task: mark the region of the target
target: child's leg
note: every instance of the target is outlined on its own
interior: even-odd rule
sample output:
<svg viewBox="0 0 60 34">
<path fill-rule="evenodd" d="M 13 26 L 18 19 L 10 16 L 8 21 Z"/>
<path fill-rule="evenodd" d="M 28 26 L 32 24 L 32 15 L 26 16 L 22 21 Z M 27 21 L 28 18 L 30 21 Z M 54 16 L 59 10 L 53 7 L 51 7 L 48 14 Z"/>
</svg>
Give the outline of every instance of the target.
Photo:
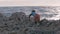
<svg viewBox="0 0 60 34">
<path fill-rule="evenodd" d="M 37 14 L 35 16 L 35 24 L 40 23 L 40 16 L 41 15 Z"/>
<path fill-rule="evenodd" d="M 37 21 L 35 21 L 35 24 L 37 24 Z"/>
</svg>

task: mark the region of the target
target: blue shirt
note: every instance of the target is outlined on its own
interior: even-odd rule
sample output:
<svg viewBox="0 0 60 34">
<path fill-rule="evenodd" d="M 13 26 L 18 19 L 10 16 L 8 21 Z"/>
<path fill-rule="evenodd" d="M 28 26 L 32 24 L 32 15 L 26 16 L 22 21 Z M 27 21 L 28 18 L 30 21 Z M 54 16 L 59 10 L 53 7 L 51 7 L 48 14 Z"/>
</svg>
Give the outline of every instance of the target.
<svg viewBox="0 0 60 34">
<path fill-rule="evenodd" d="M 31 13 L 33 17 L 34 16 L 37 14 L 34 12 Z"/>
</svg>

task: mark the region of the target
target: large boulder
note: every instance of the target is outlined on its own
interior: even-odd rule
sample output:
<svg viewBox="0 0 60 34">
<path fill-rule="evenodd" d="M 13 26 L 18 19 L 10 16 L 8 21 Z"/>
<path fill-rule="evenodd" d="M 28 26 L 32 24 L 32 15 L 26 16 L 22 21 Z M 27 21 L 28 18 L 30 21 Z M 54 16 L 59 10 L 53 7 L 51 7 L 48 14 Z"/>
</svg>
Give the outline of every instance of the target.
<svg viewBox="0 0 60 34">
<path fill-rule="evenodd" d="M 34 20 L 32 16 L 29 21 L 29 17 L 23 12 L 15 12 L 17 13 L 13 13 L 9 18 L 9 21 L 13 21 L 12 20 L 15 22 L 19 22 L 21 25 L 21 23 L 27 25 L 25 26 L 29 25 L 34 22 Z"/>
<path fill-rule="evenodd" d="M 46 24 L 50 22 L 46 19 L 44 19 L 40 21 L 42 24 L 43 25 L 48 25 Z"/>
<path fill-rule="evenodd" d="M 13 13 L 10 18 L 10 20 L 14 20 L 21 21 L 25 20 L 26 16 L 24 12 L 15 12 L 17 13 Z"/>
</svg>

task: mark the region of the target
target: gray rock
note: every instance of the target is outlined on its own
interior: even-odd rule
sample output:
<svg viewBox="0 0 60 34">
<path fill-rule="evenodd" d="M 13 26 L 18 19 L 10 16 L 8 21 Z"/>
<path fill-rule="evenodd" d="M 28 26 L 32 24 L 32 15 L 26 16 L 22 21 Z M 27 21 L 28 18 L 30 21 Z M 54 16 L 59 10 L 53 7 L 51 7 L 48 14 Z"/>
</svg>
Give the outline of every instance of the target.
<svg viewBox="0 0 60 34">
<path fill-rule="evenodd" d="M 35 24 L 34 19 L 32 16 L 29 21 L 29 17 L 24 12 L 16 12 L 16 13 L 14 13 L 9 17 L 3 16 L 0 12 L 0 32 L 2 32 L 2 34 L 6 33 L 5 34 L 48 34 L 49 31 L 49 34 L 50 34 L 50 32 L 54 32 L 56 30 L 56 31 L 60 31 L 60 20 L 51 20 L 51 21 L 50 20 L 44 19 L 40 21 L 40 23 L 43 23 L 38 25 L 37 24 Z M 48 26 L 47 28 L 46 26 Z M 47 32 L 46 30 L 48 30 Z M 51 29 L 52 31 L 50 31 Z M 59 32 L 57 32 L 58 34 Z M 39 27 L 38 27 L 39 26 Z M 43 31 L 44 30 L 44 31 Z M 53 33 L 52 34 L 53 34 Z M 55 34 L 55 33 L 54 34 Z"/>
</svg>

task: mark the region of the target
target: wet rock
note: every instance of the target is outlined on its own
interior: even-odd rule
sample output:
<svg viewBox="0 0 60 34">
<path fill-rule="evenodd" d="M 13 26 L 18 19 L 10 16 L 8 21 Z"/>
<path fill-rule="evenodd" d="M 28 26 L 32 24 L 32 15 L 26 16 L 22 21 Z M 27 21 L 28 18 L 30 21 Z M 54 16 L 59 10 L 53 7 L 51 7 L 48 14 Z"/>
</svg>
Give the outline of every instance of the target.
<svg viewBox="0 0 60 34">
<path fill-rule="evenodd" d="M 3 32 L 6 31 L 6 32 L 9 32 L 9 34 L 20 34 L 21 33 L 21 34 L 48 34 L 47 32 L 51 33 L 50 32 L 53 32 L 53 30 L 60 30 L 60 20 L 56 20 L 56 21 L 55 20 L 50 21 L 50 20 L 44 19 L 39 22 L 42 23 L 41 25 L 38 23 L 39 24 L 39 28 L 37 24 L 35 24 L 35 22 L 34 22 L 34 17 L 31 17 L 29 21 L 29 17 L 24 12 L 16 12 L 16 13 L 14 13 L 10 17 L 6 17 L 1 14 L 0 14 L 0 31 L 1 31 Z M 52 31 L 46 31 L 46 30 L 52 30 Z M 42 30 L 45 30 L 45 31 L 42 31 Z M 47 28 L 46 26 L 48 26 Z M 37 30 L 37 29 L 39 29 Z M 54 29 L 53 28 L 54 28 Z M 18 33 L 17 33 L 18 32 Z"/>
<path fill-rule="evenodd" d="M 9 33 L 7 34 L 17 34 L 17 32 L 13 31 Z"/>
<path fill-rule="evenodd" d="M 14 12 L 10 18 L 10 21 L 12 19 L 16 20 L 21 21 L 25 20 L 26 16 L 25 13 L 21 12 L 16 12 L 15 14 Z"/>
<path fill-rule="evenodd" d="M 56 34 L 60 34 L 60 31 L 57 31 Z"/>
<path fill-rule="evenodd" d="M 44 19 L 40 21 L 42 24 L 43 25 L 47 25 L 47 24 L 49 21 L 45 19 Z"/>
</svg>

